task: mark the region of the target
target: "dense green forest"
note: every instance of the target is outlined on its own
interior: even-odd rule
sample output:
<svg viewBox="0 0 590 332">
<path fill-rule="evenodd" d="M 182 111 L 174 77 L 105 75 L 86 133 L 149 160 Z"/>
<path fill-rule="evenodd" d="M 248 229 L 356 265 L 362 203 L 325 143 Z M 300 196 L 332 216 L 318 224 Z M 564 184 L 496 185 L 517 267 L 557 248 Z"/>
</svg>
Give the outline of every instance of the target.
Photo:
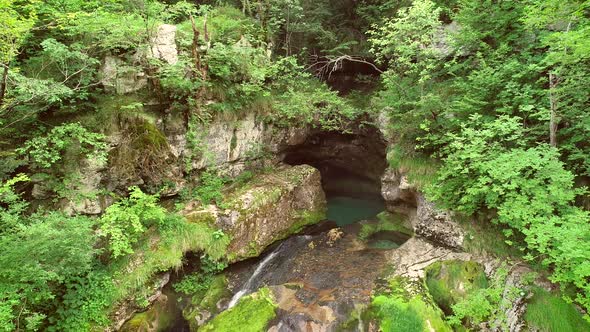
<svg viewBox="0 0 590 332">
<path fill-rule="evenodd" d="M 405 168 L 409 177 L 431 201 L 499 232 L 513 254 L 560 287 L 560 294 L 586 314 L 590 311 L 590 196 L 586 187 L 590 182 L 590 2 L 582 0 L 216 0 L 190 1 L 122 0 L 0 0 L 0 331 L 99 331 L 112 324 L 110 315 L 115 304 L 130 296 L 147 305 L 144 283 L 156 274 L 182 266 L 186 251 L 202 252 L 209 275 L 226 267 L 229 236 L 209 223 L 190 223 L 180 212 L 188 201 L 227 206 L 223 189 L 248 181 L 256 172 L 256 166 L 236 177 L 221 173 L 214 165 L 195 166 L 195 161 L 208 157 L 199 128 L 217 119 L 253 115 L 276 128 L 311 126 L 319 130 L 347 132 L 351 126 L 370 125 L 385 117 L 392 142 L 387 156 L 390 167 Z M 483 296 L 455 308 L 454 321 L 474 327 L 490 318 L 480 300 L 495 308 L 494 296 Z M 187 153 L 176 159 L 157 123 L 161 117 L 186 130 Z M 174 27 L 177 51 L 163 56 L 153 45 L 164 27 Z M 87 169 L 108 169 L 113 180 L 89 191 L 83 179 Z M 92 215 L 76 208 L 86 199 L 102 201 L 106 207 Z M 180 175 L 191 184 L 179 189 L 170 173 L 177 161 Z M 269 153 L 264 145 L 251 149 L 252 159 L 264 159 Z M 352 77 L 347 91 L 338 87 L 339 72 Z M 113 83 L 107 67 L 111 66 L 125 84 Z M 174 204 L 164 204 L 163 198 L 174 197 Z M 129 274 L 129 264 L 141 266 Z"/>
</svg>

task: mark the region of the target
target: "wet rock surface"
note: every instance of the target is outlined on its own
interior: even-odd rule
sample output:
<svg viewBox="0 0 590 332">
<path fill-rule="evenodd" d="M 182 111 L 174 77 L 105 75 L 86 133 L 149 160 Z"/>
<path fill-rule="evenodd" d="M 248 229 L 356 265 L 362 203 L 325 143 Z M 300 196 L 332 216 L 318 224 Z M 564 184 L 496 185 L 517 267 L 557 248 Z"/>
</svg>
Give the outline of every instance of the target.
<svg viewBox="0 0 590 332">
<path fill-rule="evenodd" d="M 347 230 L 341 234 L 339 239 L 334 240 L 329 231 L 318 235 L 298 236 L 286 240 L 279 249 L 279 254 L 265 269 L 258 279 L 254 288 L 268 285 L 275 295 L 278 305 L 278 315 L 269 328 L 270 331 L 333 331 L 348 318 L 355 306 L 368 303 L 376 280 L 383 272 L 387 265 L 386 254 L 380 250 L 368 249 L 365 244 L 359 241 L 354 233 Z M 238 267 L 229 274 L 235 289 L 239 289 L 245 275 L 250 275 L 248 268 Z"/>
</svg>

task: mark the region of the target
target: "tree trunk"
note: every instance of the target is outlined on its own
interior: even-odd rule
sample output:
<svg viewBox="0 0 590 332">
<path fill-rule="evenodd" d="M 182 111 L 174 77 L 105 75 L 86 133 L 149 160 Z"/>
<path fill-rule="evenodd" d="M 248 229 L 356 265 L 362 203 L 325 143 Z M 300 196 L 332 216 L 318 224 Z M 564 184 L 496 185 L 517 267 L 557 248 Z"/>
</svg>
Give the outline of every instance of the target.
<svg viewBox="0 0 590 332">
<path fill-rule="evenodd" d="M 208 77 L 208 67 L 202 62 L 200 46 L 200 38 L 201 34 L 197 27 L 193 17 L 191 14 L 190 19 L 192 26 L 193 34 L 193 38 L 191 47 L 191 51 L 194 63 L 194 68 L 193 72 L 194 78 L 198 78 L 205 82 Z M 198 88 L 194 96 L 196 104 L 197 111 L 201 112 L 200 105 L 201 101 L 205 98 L 206 89 L 204 84 Z M 209 49 L 209 37 L 207 25 L 207 17 L 205 14 L 203 30 L 203 35 L 205 42 L 205 50 Z M 190 109 L 185 114 L 185 118 L 187 125 L 190 117 Z"/>
<path fill-rule="evenodd" d="M 549 85 L 550 107 L 550 120 L 549 124 L 550 144 L 553 147 L 557 147 L 557 114 L 556 115 L 557 109 L 557 101 L 555 95 L 554 90 L 558 83 L 557 79 L 553 73 L 549 73 Z"/>
<path fill-rule="evenodd" d="M 192 26 L 193 34 L 193 38 L 191 47 L 191 51 L 195 67 L 195 71 L 199 71 L 200 73 L 201 65 L 199 47 L 199 41 L 200 33 L 196 26 L 194 19 L 191 14 L 190 19 Z"/>
<path fill-rule="evenodd" d="M 7 81 L 9 68 L 8 64 L 2 64 L 2 65 L 4 68 L 2 76 L 2 80 L 0 82 L 0 106 L 2 106 L 3 105 L 6 92 Z"/>
<path fill-rule="evenodd" d="M 251 7 L 250 1 L 248 0 L 242 0 L 242 10 L 244 15 L 248 14 L 248 16 L 252 16 Z"/>
</svg>

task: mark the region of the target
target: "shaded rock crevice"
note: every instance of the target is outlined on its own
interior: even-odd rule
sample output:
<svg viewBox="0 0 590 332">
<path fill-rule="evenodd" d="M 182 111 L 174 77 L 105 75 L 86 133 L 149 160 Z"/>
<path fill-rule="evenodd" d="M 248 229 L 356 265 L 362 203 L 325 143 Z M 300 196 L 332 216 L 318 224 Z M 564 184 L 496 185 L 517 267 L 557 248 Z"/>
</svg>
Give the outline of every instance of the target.
<svg viewBox="0 0 590 332">
<path fill-rule="evenodd" d="M 389 168 L 385 172 L 381 179 L 382 182 L 381 193 L 386 203 L 386 207 L 389 211 L 396 212 L 401 212 L 410 215 L 412 227 L 416 235 L 423 237 L 438 244 L 455 249 L 462 249 L 465 235 L 461 227 L 455 220 L 452 212 L 438 208 L 435 203 L 430 201 L 410 182 L 405 174 L 401 171 Z"/>
</svg>

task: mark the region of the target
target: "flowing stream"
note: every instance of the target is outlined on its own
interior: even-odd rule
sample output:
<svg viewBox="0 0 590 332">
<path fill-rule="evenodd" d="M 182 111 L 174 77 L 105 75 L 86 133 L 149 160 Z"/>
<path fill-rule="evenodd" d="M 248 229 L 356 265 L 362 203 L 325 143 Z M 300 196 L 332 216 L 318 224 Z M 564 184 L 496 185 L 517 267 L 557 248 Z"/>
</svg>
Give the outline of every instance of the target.
<svg viewBox="0 0 590 332">
<path fill-rule="evenodd" d="M 235 293 L 228 304 L 227 309 L 231 308 L 237 304 L 242 297 L 256 291 L 263 283 L 268 282 L 272 283 L 271 279 L 278 276 L 274 273 L 280 270 L 279 266 L 284 265 L 292 255 L 299 248 L 306 244 L 313 237 L 309 235 L 300 235 L 289 238 L 281 243 L 260 262 L 250 277 L 243 285 L 238 292 Z"/>
<path fill-rule="evenodd" d="M 242 297 L 253 291 L 252 287 L 256 279 L 268 264 L 277 256 L 283 246 L 282 242 L 278 247 L 264 258 L 257 267 L 253 273 L 247 281 L 242 287 L 232 298 L 229 303 L 227 308 L 229 309 L 235 306 Z"/>
<path fill-rule="evenodd" d="M 279 311 L 275 327 L 280 330 L 300 330 L 308 319 L 320 322 L 327 317 L 345 321 L 350 313 L 360 304 L 367 302 L 375 279 L 379 276 L 385 263 L 383 249 L 395 248 L 407 240 L 408 236 L 394 232 L 380 231 L 364 242 L 359 242 L 358 237 L 361 226 L 358 222 L 362 220 L 376 220 L 376 216 L 386 208 L 381 196 L 370 190 L 371 186 L 356 178 L 341 178 L 333 179 L 326 177 L 324 182 L 327 199 L 327 218 L 332 222 L 324 222 L 305 230 L 303 235 L 294 235 L 284 240 L 273 249 L 268 251 L 261 259 L 239 263 L 228 268 L 225 272 L 229 279 L 234 281 L 233 295 L 223 307 L 227 310 L 237 305 L 242 298 L 265 286 L 274 287 L 286 307 Z M 163 331 L 186 331 L 188 327 L 182 316 L 183 305 L 178 302 L 176 308 L 167 310 L 172 314 L 174 323 Z M 355 325 L 351 330 L 361 331 L 365 328 L 361 315 L 357 314 Z M 170 296 L 170 305 L 175 305 L 176 299 Z M 381 242 L 393 242 L 395 246 L 385 245 Z M 328 231 L 336 227 L 340 227 L 337 232 Z"/>
</svg>

